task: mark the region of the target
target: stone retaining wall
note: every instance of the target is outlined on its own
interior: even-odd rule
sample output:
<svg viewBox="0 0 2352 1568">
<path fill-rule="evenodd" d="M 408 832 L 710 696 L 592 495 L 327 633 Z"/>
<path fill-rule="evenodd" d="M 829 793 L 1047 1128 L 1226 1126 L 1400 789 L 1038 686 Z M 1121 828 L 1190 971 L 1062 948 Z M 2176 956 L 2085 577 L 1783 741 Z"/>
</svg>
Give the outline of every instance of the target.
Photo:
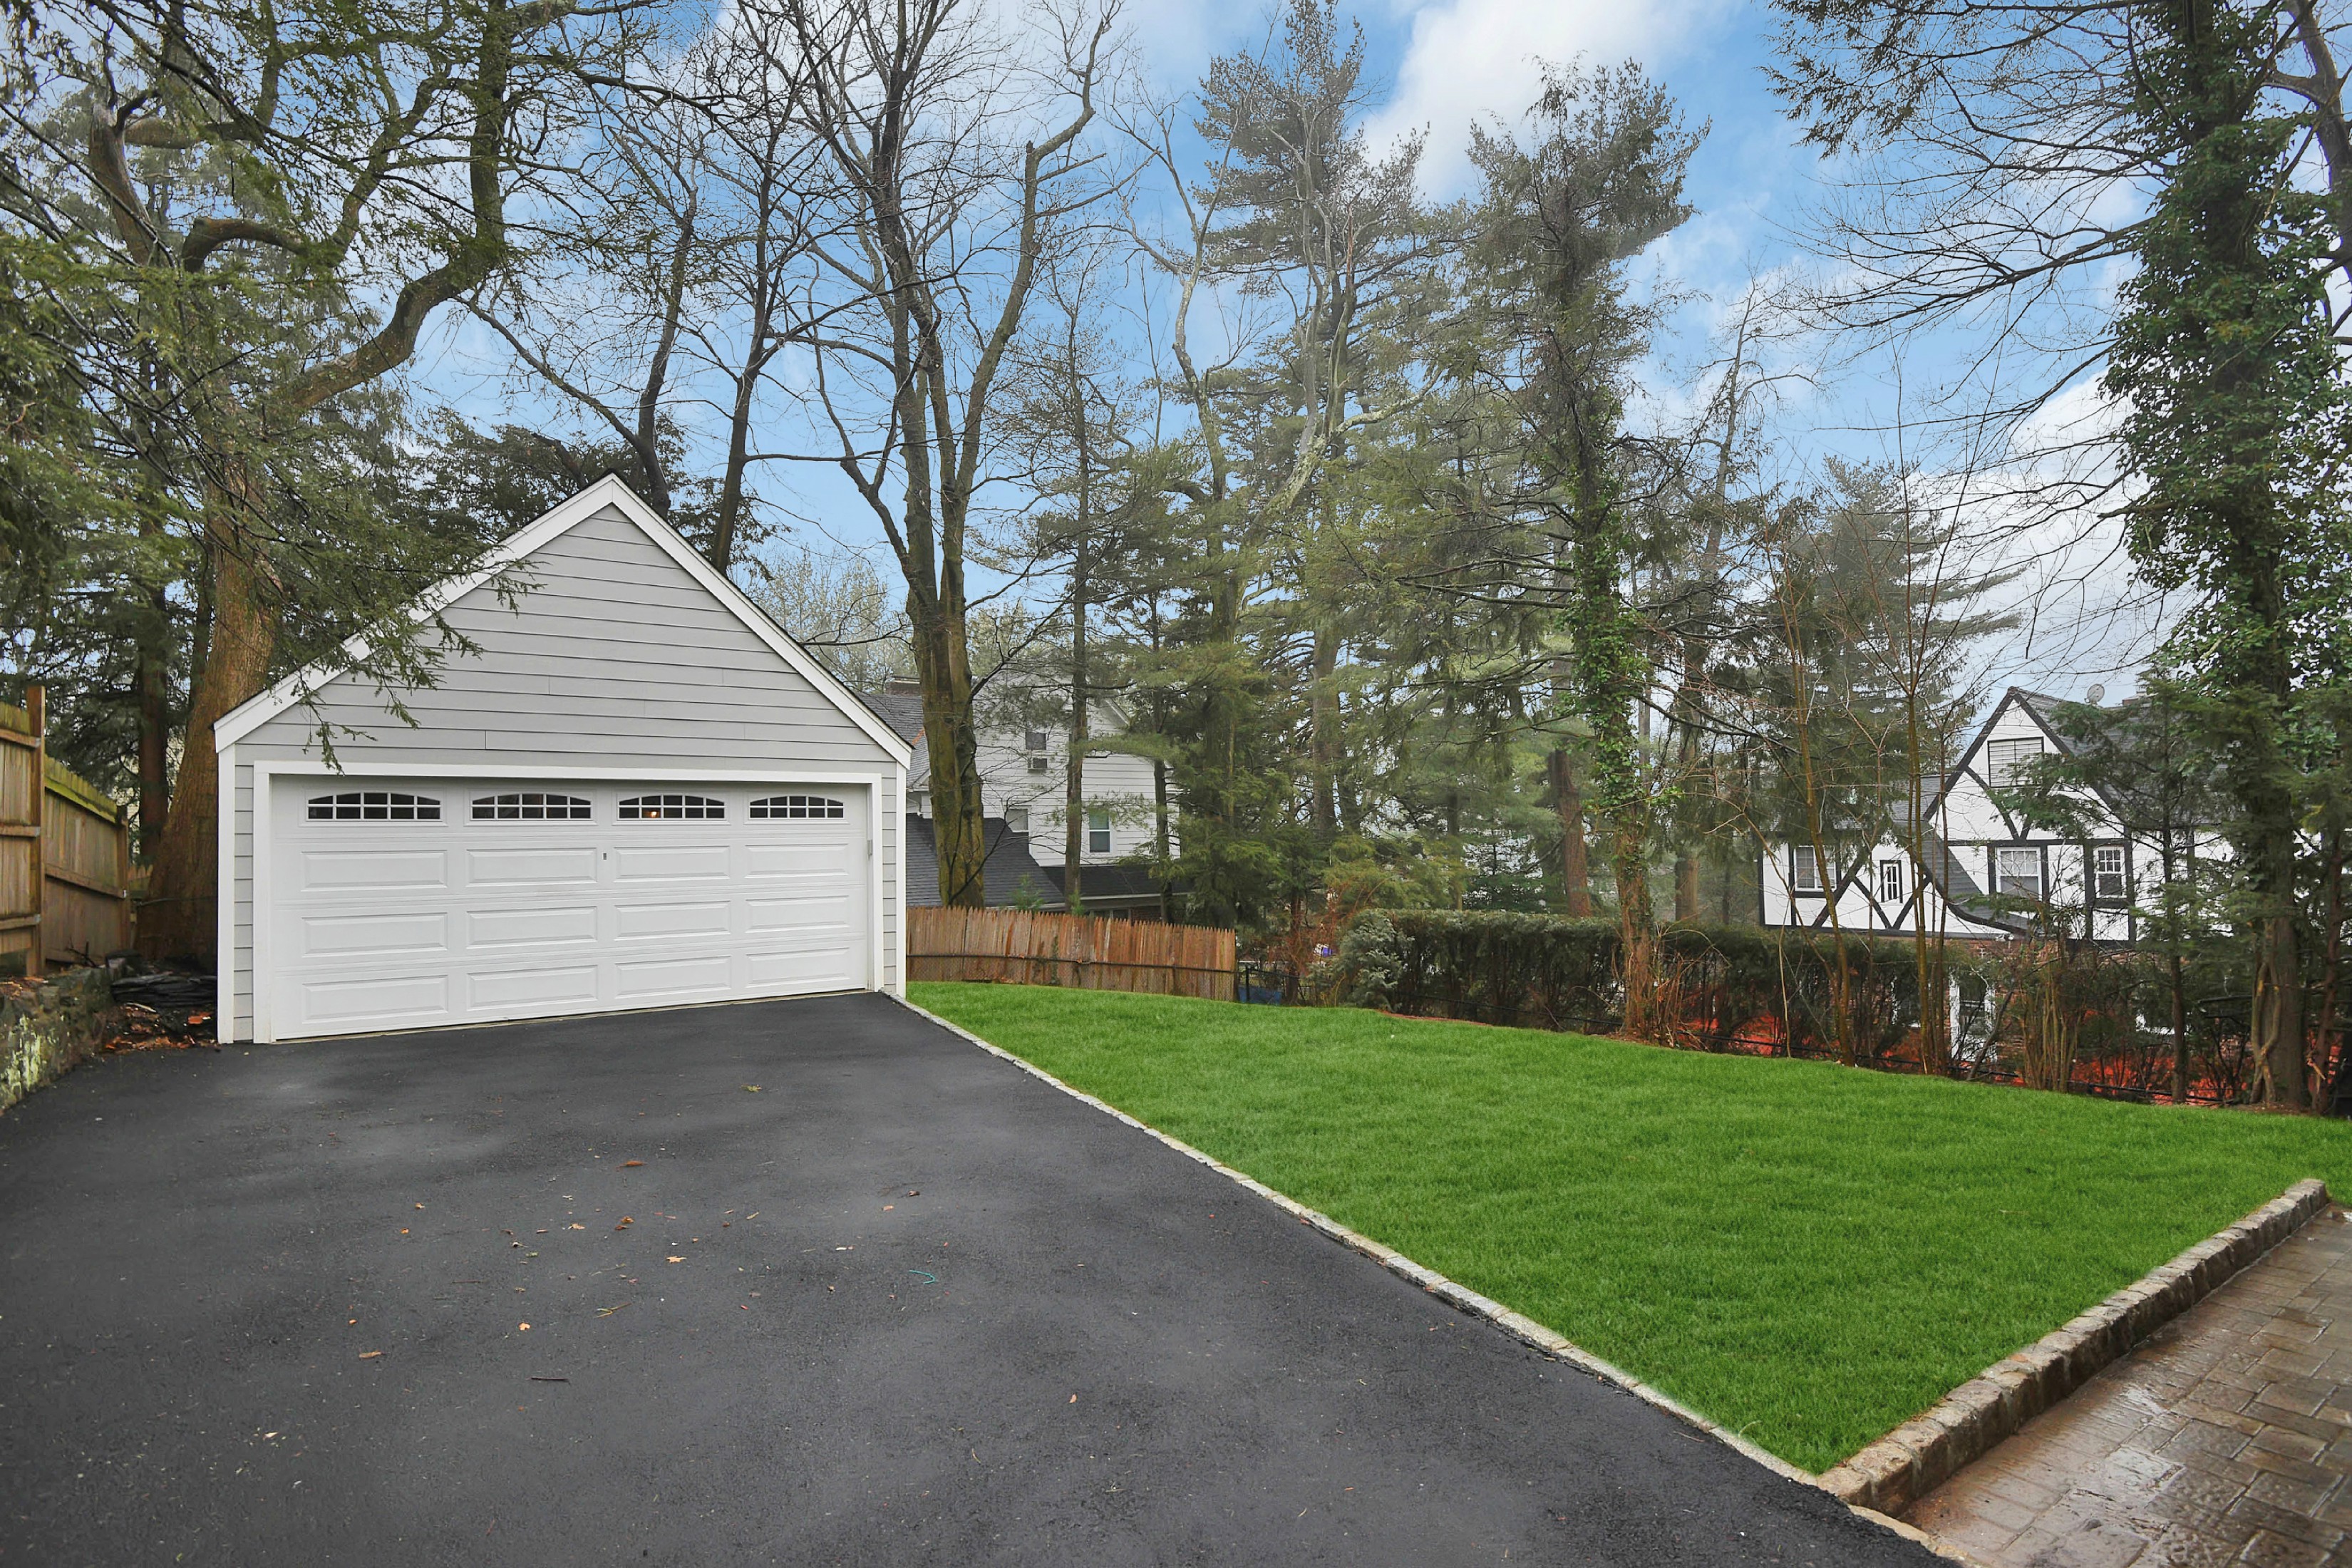
<svg viewBox="0 0 2352 1568">
<path fill-rule="evenodd" d="M 0 998 L 0 1111 L 98 1053 L 111 1026 L 113 1002 L 106 971 L 100 967 L 72 971 L 42 984 L 27 996 Z"/>
<path fill-rule="evenodd" d="M 2200 1300 L 2329 1206 L 2325 1184 L 2308 1179 L 2071 1321 L 1958 1388 L 1929 1410 L 1862 1449 L 1820 1477 L 1821 1484 L 1849 1503 L 1889 1514 L 1899 1513 L 2146 1339 L 2157 1328 Z"/>
</svg>

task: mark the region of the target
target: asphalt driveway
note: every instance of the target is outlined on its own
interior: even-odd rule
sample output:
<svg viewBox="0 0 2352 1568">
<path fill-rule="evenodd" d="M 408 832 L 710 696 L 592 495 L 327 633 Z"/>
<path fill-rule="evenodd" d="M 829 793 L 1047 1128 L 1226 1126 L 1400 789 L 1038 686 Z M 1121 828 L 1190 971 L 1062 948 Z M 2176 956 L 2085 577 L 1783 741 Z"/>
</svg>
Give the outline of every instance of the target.
<svg viewBox="0 0 2352 1568">
<path fill-rule="evenodd" d="M 1619 1392 L 1455 1312 L 1204 1169 L 881 998 L 865 995 L 334 1042 L 107 1058 L 0 1117 L 0 1564 L 1484 1563 L 1919 1564 L 1933 1557 Z"/>
</svg>

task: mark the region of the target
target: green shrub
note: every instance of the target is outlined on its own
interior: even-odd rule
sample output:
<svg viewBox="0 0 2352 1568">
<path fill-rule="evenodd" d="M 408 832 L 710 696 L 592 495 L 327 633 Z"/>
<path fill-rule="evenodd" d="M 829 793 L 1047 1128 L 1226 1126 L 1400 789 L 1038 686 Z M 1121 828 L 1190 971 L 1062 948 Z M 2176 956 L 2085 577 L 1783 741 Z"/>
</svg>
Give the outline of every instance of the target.
<svg viewBox="0 0 2352 1568">
<path fill-rule="evenodd" d="M 1618 925 L 1612 921 L 1501 911 L 1370 910 L 1351 924 L 1334 958 L 1331 992 L 1356 1005 L 1502 1025 L 1600 1033 L 1615 1031 L 1624 1016 Z M 1783 1039 L 1809 1051 L 1838 1048 L 1835 1006 L 1841 965 L 1857 1056 L 1871 1060 L 1894 1051 L 1917 1020 L 1916 949 L 1908 941 L 1679 923 L 1659 932 L 1659 973 L 1679 1042 L 1720 1052 L 1743 1037 Z"/>
</svg>

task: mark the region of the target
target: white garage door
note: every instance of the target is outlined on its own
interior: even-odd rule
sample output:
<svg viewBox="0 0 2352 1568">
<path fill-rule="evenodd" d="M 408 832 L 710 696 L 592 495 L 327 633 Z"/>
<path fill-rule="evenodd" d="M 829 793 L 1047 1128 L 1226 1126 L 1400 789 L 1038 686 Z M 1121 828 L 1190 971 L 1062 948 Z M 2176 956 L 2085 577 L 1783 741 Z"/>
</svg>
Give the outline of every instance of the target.
<svg viewBox="0 0 2352 1568">
<path fill-rule="evenodd" d="M 268 845 L 258 887 L 263 1028 L 275 1038 L 469 1023 L 867 987 L 872 982 L 869 826 L 864 789 L 824 784 L 699 784 L 309 778 L 272 780 Z"/>
</svg>

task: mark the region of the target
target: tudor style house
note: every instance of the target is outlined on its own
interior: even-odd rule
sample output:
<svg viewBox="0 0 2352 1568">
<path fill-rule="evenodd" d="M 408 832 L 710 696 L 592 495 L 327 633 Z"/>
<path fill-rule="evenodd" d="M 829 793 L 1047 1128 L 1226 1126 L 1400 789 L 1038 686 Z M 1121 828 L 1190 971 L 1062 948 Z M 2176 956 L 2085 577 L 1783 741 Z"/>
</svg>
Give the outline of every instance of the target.
<svg viewBox="0 0 2352 1568">
<path fill-rule="evenodd" d="M 2045 753 L 2068 750 L 2049 719 L 2059 700 L 2011 687 L 1947 777 L 1925 781 L 1927 866 L 1915 860 L 1907 802 L 1898 804 L 1890 830 L 1868 847 L 1779 844 L 1761 858 L 1761 920 L 1766 926 L 1830 929 L 1871 935 L 1910 936 L 1924 929 L 1957 939 L 2011 940 L 2035 930 L 2032 910 L 2062 912 L 2073 929 L 2102 942 L 2128 943 L 2138 939 L 2138 909 L 2165 875 L 2162 845 L 2122 827 L 2110 803 L 2084 792 L 2078 795 L 2093 821 L 2104 820 L 2108 831 L 2087 838 L 2070 838 L 2033 828 L 2000 805 L 1993 793 Z M 2175 845 L 2176 868 L 2188 857 L 2228 854 L 2219 836 L 2200 830 Z"/>
<path fill-rule="evenodd" d="M 989 857 L 984 869 L 989 904 L 1025 903 L 1046 909 L 1067 908 L 1065 825 L 1066 732 L 1059 728 L 1015 722 L 982 710 L 976 738 Z M 1095 752 L 1087 756 L 1078 891 L 1088 913 L 1160 916 L 1162 889 L 1145 869 L 1129 862 L 1153 847 L 1155 783 L 1151 762 L 1129 752 Z M 864 699 L 912 748 L 914 762 L 907 787 L 909 903 L 940 903 L 931 835 L 928 752 L 924 744 L 920 689 L 912 680 L 894 680 Z M 1090 727 L 1097 736 L 1117 735 L 1126 728 L 1127 715 L 1108 700 L 1096 704 Z"/>
</svg>

